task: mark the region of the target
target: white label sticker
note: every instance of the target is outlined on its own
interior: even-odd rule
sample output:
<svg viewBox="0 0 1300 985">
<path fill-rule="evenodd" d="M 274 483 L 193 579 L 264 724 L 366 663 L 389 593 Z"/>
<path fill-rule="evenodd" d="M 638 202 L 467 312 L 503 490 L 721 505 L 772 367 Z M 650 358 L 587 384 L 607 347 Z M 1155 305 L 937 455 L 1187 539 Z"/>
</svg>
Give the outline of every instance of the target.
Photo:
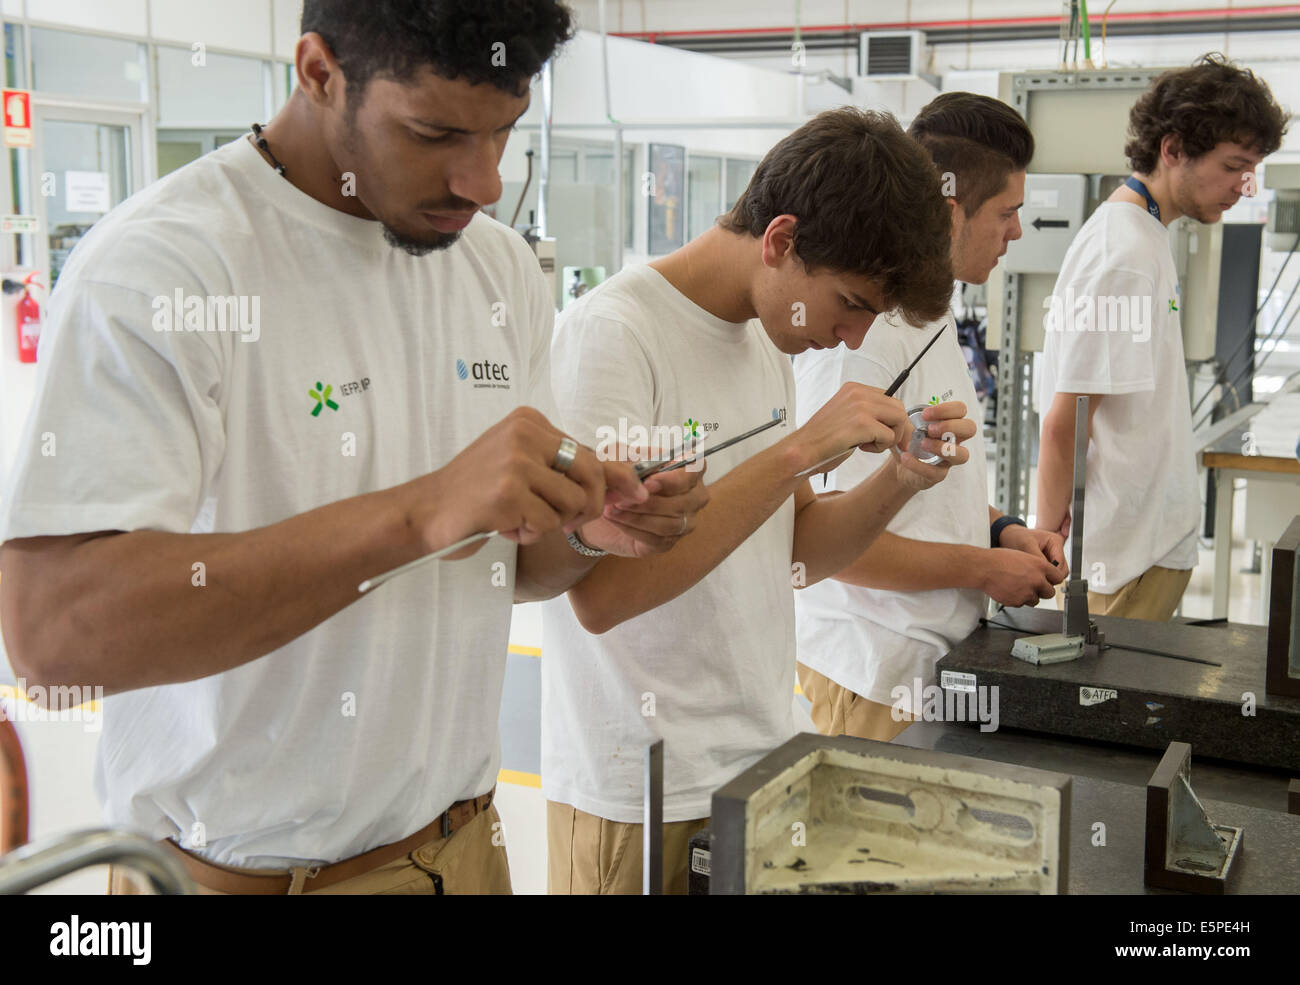
<svg viewBox="0 0 1300 985">
<path fill-rule="evenodd" d="M 106 213 L 112 209 L 109 173 L 102 172 L 67 171 L 65 175 L 66 211 L 81 213 Z"/>
<path fill-rule="evenodd" d="M 697 848 L 692 851 L 691 866 L 691 871 L 704 875 L 710 875 L 711 863 L 711 853 Z"/>
<path fill-rule="evenodd" d="M 1079 702 L 1081 706 L 1088 706 L 1098 704 L 1110 700 L 1117 699 L 1119 693 L 1115 690 L 1099 688 L 1079 687 Z"/>
<path fill-rule="evenodd" d="M 1029 197 L 1029 204 L 1031 208 L 1047 208 L 1054 209 L 1059 207 L 1059 189 L 1031 189 Z"/>
<path fill-rule="evenodd" d="M 967 673 L 947 671 L 942 671 L 940 684 L 943 689 L 974 693 L 976 689 L 976 675 Z"/>
</svg>

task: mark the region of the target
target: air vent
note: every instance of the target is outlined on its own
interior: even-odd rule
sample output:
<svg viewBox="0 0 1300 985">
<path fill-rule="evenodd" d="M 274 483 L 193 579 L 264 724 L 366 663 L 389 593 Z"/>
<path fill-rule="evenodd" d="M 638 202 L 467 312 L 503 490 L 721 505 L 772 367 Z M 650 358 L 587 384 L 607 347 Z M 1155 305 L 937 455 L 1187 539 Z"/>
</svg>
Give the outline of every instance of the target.
<svg viewBox="0 0 1300 985">
<path fill-rule="evenodd" d="M 914 79 L 919 76 L 919 63 L 924 42 L 924 32 L 909 31 L 905 32 L 865 32 L 860 35 L 859 75 L 876 81 Z"/>
</svg>

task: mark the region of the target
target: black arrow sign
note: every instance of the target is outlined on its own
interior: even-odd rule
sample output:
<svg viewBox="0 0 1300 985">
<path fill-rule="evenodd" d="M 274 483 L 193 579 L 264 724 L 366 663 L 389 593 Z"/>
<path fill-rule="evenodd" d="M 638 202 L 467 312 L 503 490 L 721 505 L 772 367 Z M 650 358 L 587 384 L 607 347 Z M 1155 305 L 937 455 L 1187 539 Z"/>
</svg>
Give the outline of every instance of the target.
<svg viewBox="0 0 1300 985">
<path fill-rule="evenodd" d="M 1036 218 L 1032 224 L 1036 230 L 1040 230 L 1044 228 L 1068 228 L 1069 224 L 1068 220 L 1051 220 L 1040 218 Z"/>
</svg>

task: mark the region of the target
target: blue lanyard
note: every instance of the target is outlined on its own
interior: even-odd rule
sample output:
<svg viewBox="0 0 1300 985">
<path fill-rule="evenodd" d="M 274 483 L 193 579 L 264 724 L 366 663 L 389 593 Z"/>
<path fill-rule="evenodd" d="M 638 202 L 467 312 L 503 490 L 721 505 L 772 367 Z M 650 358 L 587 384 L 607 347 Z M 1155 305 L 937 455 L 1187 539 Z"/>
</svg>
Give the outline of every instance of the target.
<svg viewBox="0 0 1300 985">
<path fill-rule="evenodd" d="M 1148 213 L 1154 217 L 1159 222 L 1161 217 L 1159 206 L 1143 182 L 1131 176 L 1125 182 L 1125 186 L 1142 195 L 1146 200 Z"/>
</svg>

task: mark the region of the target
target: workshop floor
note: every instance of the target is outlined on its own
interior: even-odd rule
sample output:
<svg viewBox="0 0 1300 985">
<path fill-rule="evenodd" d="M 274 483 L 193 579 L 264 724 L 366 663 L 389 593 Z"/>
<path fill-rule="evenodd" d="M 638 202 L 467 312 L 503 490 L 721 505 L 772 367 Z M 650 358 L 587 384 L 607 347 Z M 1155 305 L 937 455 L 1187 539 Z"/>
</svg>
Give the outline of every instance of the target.
<svg viewBox="0 0 1300 985">
<path fill-rule="evenodd" d="M 505 830 L 515 893 L 544 893 L 546 884 L 545 806 L 539 786 L 539 728 L 541 616 L 537 605 L 516 606 L 510 635 L 511 648 L 501 713 L 502 769 L 496 800 Z M 32 791 L 31 837 L 37 841 L 66 831 L 96 827 L 102 823 L 91 783 L 96 736 L 76 721 L 52 721 L 39 723 L 21 722 L 17 726 L 25 750 Z M 1260 574 L 1243 572 L 1250 559 L 1246 542 L 1234 543 L 1229 613 L 1233 622 L 1262 623 Z M 1194 617 L 1210 616 L 1213 551 L 1205 548 L 1184 599 L 1183 614 Z M 86 870 L 46 887 L 45 893 L 103 894 L 106 890 L 106 868 Z M 1243 530 L 1244 496 L 1237 496 L 1235 530 Z"/>
</svg>

